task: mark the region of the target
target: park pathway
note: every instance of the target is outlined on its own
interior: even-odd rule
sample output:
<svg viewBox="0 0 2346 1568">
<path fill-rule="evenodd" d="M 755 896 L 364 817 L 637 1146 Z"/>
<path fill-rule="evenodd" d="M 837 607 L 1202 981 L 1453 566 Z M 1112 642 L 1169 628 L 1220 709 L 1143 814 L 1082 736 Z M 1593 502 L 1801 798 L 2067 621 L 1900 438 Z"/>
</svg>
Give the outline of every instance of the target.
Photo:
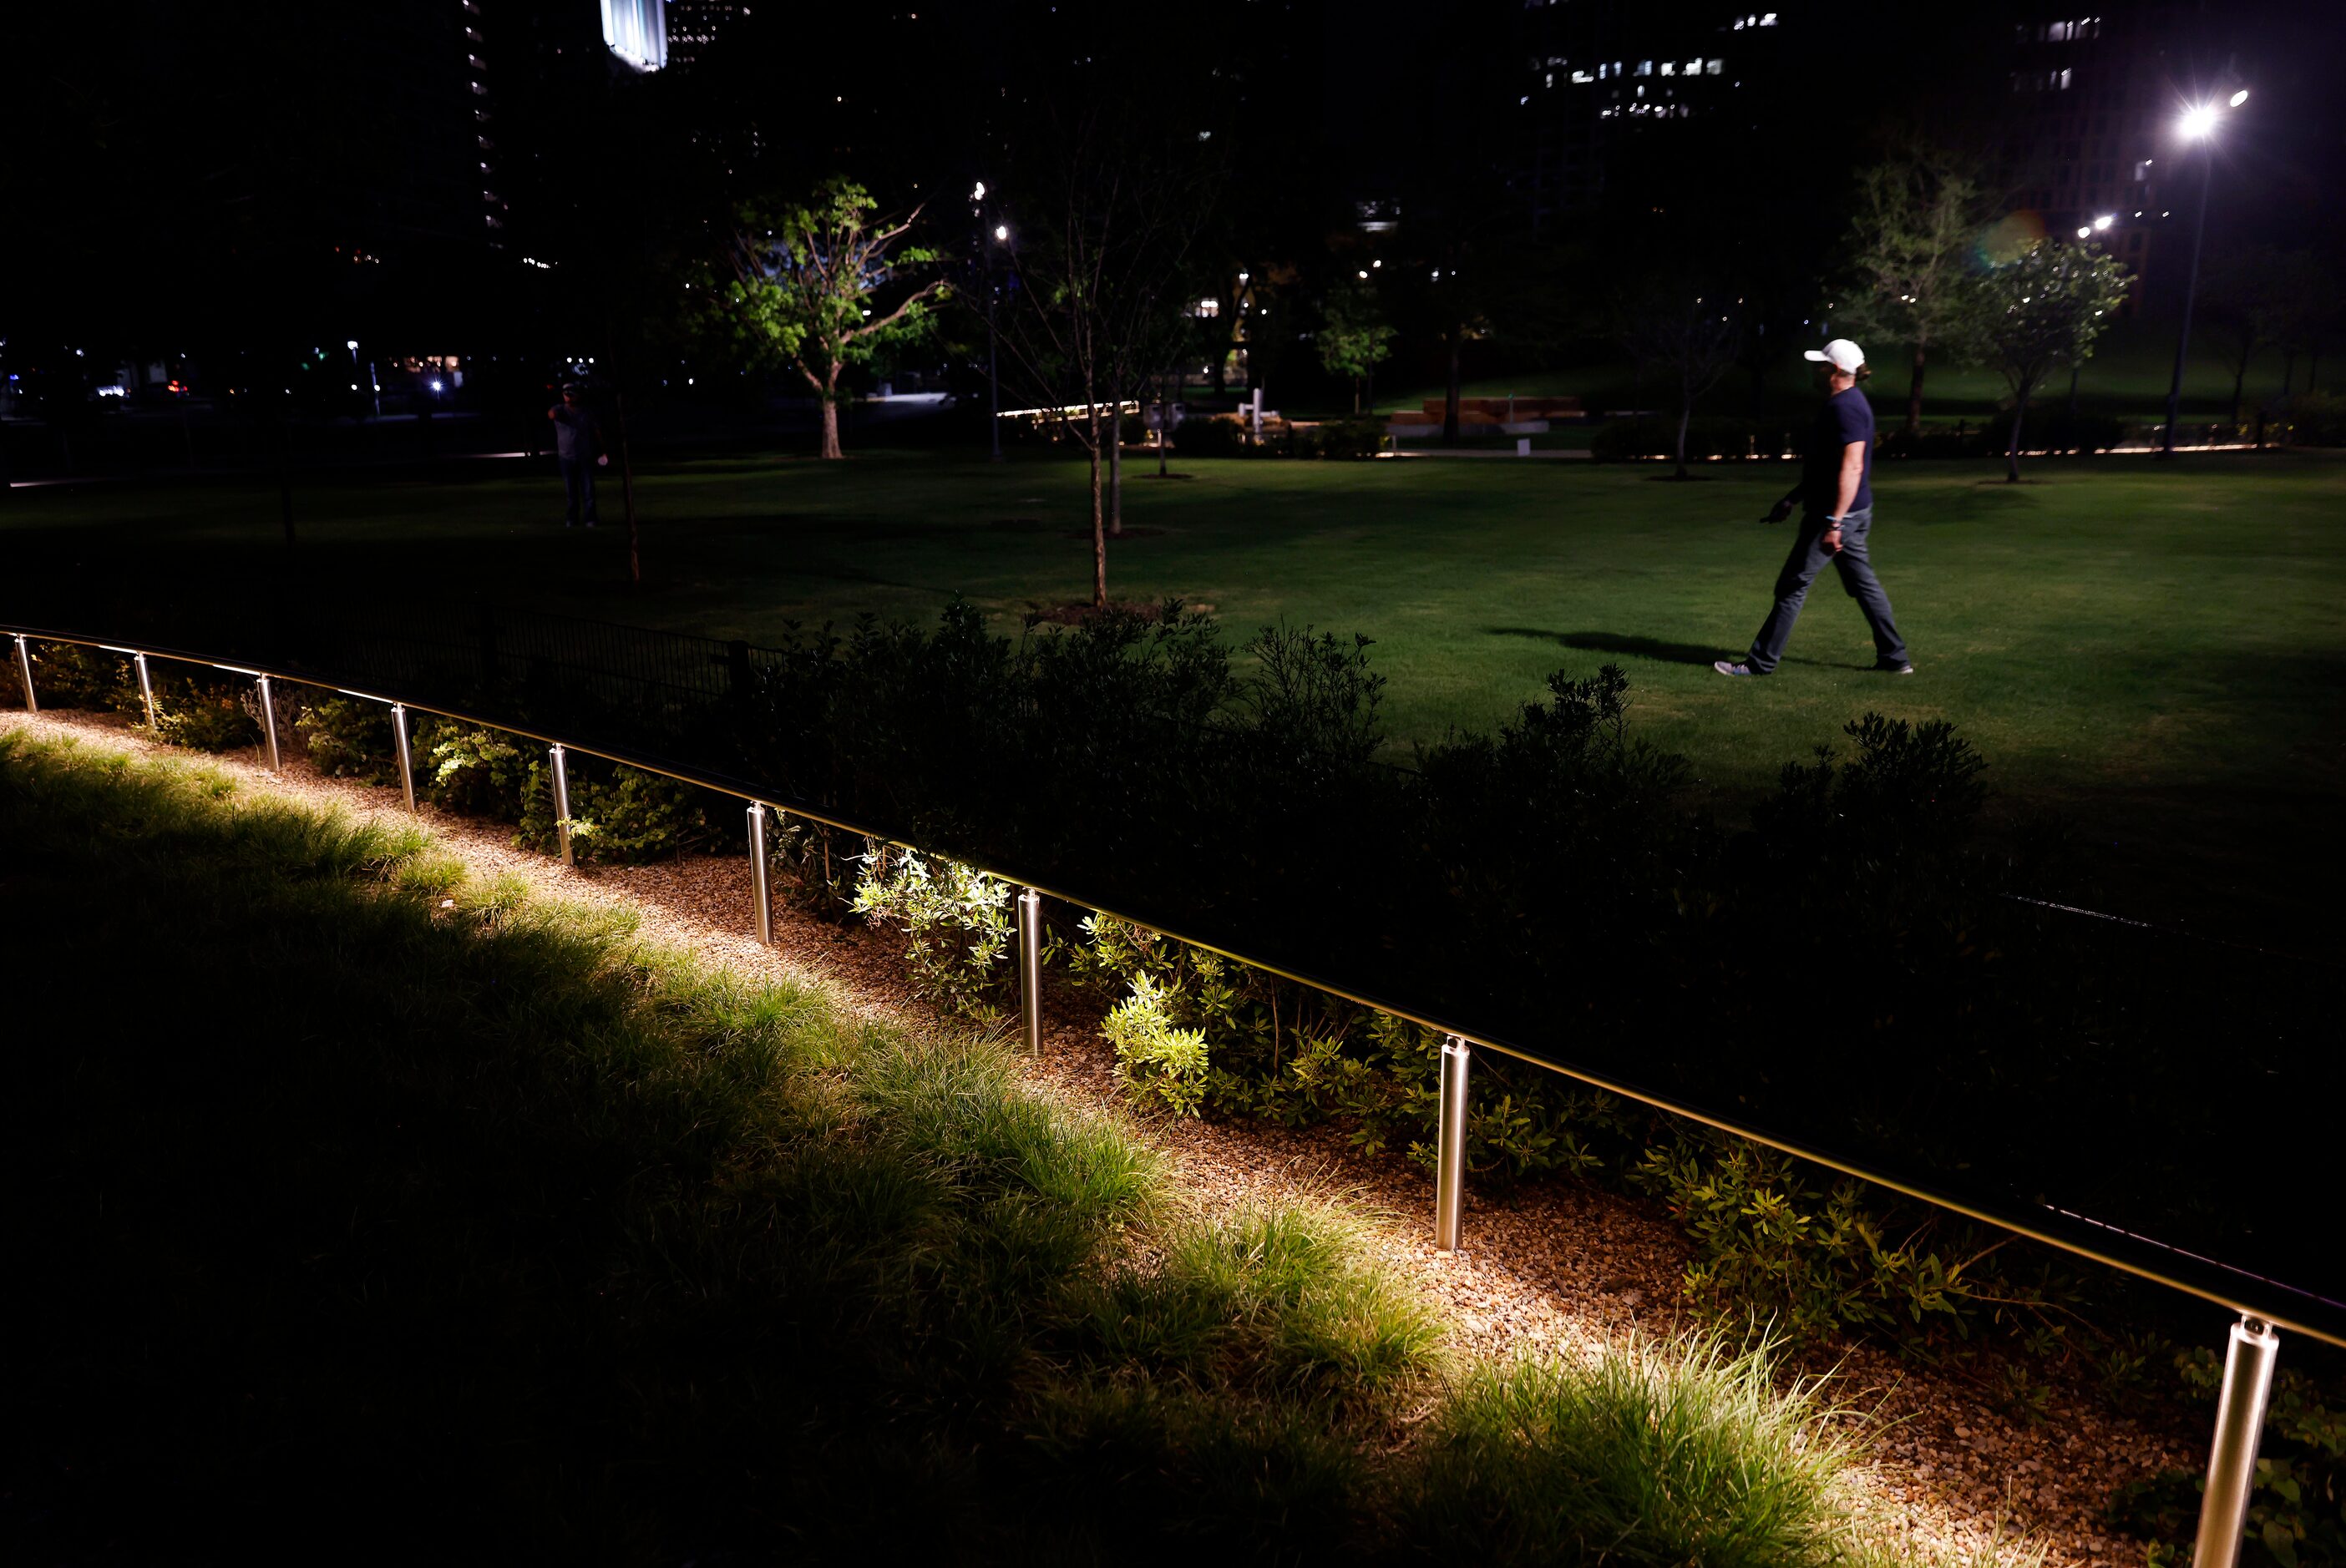
<svg viewBox="0 0 2346 1568">
<path fill-rule="evenodd" d="M 1397 1159 L 1359 1157 L 1335 1131 L 1136 1116 L 1119 1096 L 1093 999 L 1057 992 L 1049 998 L 1043 1059 L 1028 1067 L 1039 1093 L 1112 1114 L 1169 1156 L 1185 1197 L 1206 1209 L 1233 1207 L 1251 1199 L 1331 1199 L 1357 1217 L 1378 1260 L 1430 1298 L 1463 1354 L 1497 1357 L 1522 1350 L 1577 1354 L 1637 1331 L 1665 1337 L 1681 1323 L 1679 1276 L 1688 1252 L 1678 1230 L 1654 1205 L 1566 1181 L 1532 1184 L 1505 1202 L 1469 1207 L 1464 1251 L 1448 1257 L 1433 1248 L 1431 1180 Z M 2055 1568 L 2134 1568 L 2144 1543 L 2107 1532 L 2100 1510 L 2116 1485 L 2167 1469 L 2203 1464 L 2205 1450 L 2059 1391 L 2038 1420 L 2018 1421 L 1953 1370 L 1923 1367 L 1862 1344 L 1810 1359 L 1862 1432 L 1871 1464 L 1855 1474 L 1858 1506 L 1922 1546 L 1986 1563 L 1991 1543 L 2041 1549 Z M 517 875 L 542 894 L 632 908 L 647 938 L 677 945 L 743 974 L 820 985 L 862 1014 L 923 1032 L 967 1027 L 937 1014 L 912 994 L 886 935 L 830 923 L 777 900 L 773 949 L 755 941 L 747 862 L 739 856 L 699 856 L 648 866 L 572 870 L 509 844 L 505 829 L 424 808 L 423 821 L 475 876 Z M 241 754 L 210 759 L 249 788 L 386 821 L 404 818 L 397 790 L 323 778 L 292 757 L 279 778 Z M 168 751 L 109 716 L 5 713 L 0 728 L 76 738 L 128 752 Z"/>
</svg>

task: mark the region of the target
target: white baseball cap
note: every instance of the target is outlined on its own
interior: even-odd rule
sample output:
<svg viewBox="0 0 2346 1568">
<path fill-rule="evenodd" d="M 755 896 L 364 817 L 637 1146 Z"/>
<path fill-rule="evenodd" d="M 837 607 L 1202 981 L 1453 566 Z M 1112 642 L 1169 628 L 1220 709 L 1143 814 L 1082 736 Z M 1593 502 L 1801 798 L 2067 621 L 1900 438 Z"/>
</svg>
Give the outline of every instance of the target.
<svg viewBox="0 0 2346 1568">
<path fill-rule="evenodd" d="M 1828 342 L 1821 351 L 1812 350 L 1805 351 L 1804 358 L 1811 361 L 1829 362 L 1841 372 L 1852 374 L 1865 362 L 1863 352 L 1857 344 L 1848 339 L 1835 339 Z"/>
</svg>

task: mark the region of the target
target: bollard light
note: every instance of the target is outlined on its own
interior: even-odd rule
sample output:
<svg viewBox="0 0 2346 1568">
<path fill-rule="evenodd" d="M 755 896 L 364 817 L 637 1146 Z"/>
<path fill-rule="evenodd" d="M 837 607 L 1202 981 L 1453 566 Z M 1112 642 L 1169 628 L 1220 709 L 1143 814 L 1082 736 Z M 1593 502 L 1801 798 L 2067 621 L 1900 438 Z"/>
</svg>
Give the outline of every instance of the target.
<svg viewBox="0 0 2346 1568">
<path fill-rule="evenodd" d="M 566 755 L 565 748 L 557 744 L 550 748 L 550 759 L 556 820 L 559 857 L 565 866 L 575 866 L 572 839 L 569 794 L 566 777 Z"/>
<path fill-rule="evenodd" d="M 751 863 L 753 900 L 757 930 L 760 942 L 770 947 L 773 942 L 772 920 L 765 823 L 765 807 L 753 800 L 747 808 L 749 850 Z"/>
<path fill-rule="evenodd" d="M 15 634 L 14 638 L 23 687 L 26 708 L 28 714 L 38 714 L 38 708 L 32 668 L 29 660 L 27 637 L 21 634 Z"/>
<path fill-rule="evenodd" d="M 151 732 L 159 729 L 158 712 L 147 656 L 142 652 L 135 652 L 133 657 L 141 692 L 148 726 Z"/>
<path fill-rule="evenodd" d="M 406 809 L 412 815 L 417 813 L 413 760 L 406 709 L 403 704 L 394 702 L 391 706 L 396 754 Z"/>
<path fill-rule="evenodd" d="M 1018 959 L 1024 1031 L 1028 1052 L 1039 1054 L 1042 1048 L 1042 1028 L 1040 986 L 1040 967 L 1042 939 L 1041 895 L 1036 889 L 1027 888 L 1016 899 L 1016 919 L 1018 936 Z"/>
<path fill-rule="evenodd" d="M 1437 1137 L 1435 1240 L 1438 1250 L 1452 1254 L 1459 1250 L 1463 1227 L 1464 1185 L 1466 1159 L 1466 1108 L 1471 1052 L 1466 1041 L 1457 1035 L 1446 1036 L 1442 1049 Z"/>
<path fill-rule="evenodd" d="M 271 679 L 267 674 L 256 676 L 258 691 L 261 708 L 261 720 L 269 761 L 269 770 L 273 773 L 281 773 L 281 765 Z"/>
<path fill-rule="evenodd" d="M 2278 1353 L 2278 1334 L 2270 1325 L 2245 1314 L 2231 1329 L 2193 1560 L 2195 1568 L 2236 1568 L 2247 1522 L 2257 1463 L 2257 1454 Z"/>
</svg>

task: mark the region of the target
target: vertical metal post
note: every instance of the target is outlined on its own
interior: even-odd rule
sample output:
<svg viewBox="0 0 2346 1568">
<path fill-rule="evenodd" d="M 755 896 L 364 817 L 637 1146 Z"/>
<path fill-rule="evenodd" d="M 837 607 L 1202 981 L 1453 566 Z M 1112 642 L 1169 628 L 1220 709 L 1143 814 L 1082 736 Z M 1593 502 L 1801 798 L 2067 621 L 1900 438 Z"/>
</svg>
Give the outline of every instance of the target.
<svg viewBox="0 0 2346 1568">
<path fill-rule="evenodd" d="M 264 674 L 257 677 L 258 688 L 261 708 L 261 716 L 270 772 L 281 772 L 281 764 L 271 681 L 270 677 Z"/>
<path fill-rule="evenodd" d="M 412 814 L 416 813 L 416 806 L 412 748 L 407 718 L 407 711 L 403 704 L 393 703 L 392 707 L 392 718 L 397 759 L 406 809 Z"/>
<path fill-rule="evenodd" d="M 27 639 L 24 635 L 18 634 L 14 636 L 19 669 L 23 684 L 26 708 L 28 714 L 38 714 L 38 708 L 32 668 L 30 664 Z"/>
<path fill-rule="evenodd" d="M 566 773 L 566 756 L 565 748 L 557 744 L 549 748 L 560 860 L 566 867 L 575 865 L 570 821 L 571 814 Z"/>
<path fill-rule="evenodd" d="M 1038 891 L 1029 887 L 1022 891 L 1016 901 L 1019 974 L 1025 1040 L 1028 1052 L 1039 1054 L 1042 1049 L 1042 1029 L 1040 972 L 1042 942 L 1041 896 Z"/>
<path fill-rule="evenodd" d="M 2193 1561 L 2196 1568 L 2235 1568 L 2246 1528 L 2259 1445 L 2279 1347 L 2277 1330 L 2259 1319 L 2245 1315 L 2231 1329 Z"/>
<path fill-rule="evenodd" d="M 1471 1051 L 1463 1038 L 1446 1035 L 1442 1050 L 1438 1115 L 1435 1227 L 1437 1249 L 1450 1254 L 1460 1247 L 1464 1207 L 1464 1182 L 1466 1162 L 1466 1108 Z"/>
<path fill-rule="evenodd" d="M 136 670 L 141 691 L 147 722 L 150 731 L 158 728 L 158 718 L 147 656 L 141 651 L 133 655 Z"/>
<path fill-rule="evenodd" d="M 772 921 L 764 808 L 761 803 L 752 801 L 747 808 L 749 850 L 751 864 L 753 898 L 757 930 L 761 943 L 770 946 L 773 941 Z"/>
</svg>

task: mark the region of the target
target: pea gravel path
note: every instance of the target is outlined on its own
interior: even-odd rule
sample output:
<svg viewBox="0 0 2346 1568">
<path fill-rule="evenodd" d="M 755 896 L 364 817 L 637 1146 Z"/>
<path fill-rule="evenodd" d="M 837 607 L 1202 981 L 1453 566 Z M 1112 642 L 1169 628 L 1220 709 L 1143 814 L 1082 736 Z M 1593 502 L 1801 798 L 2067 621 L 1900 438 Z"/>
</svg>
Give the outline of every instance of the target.
<svg viewBox="0 0 2346 1568">
<path fill-rule="evenodd" d="M 1361 1158 L 1332 1130 L 1139 1117 L 1125 1108 L 1111 1074 L 1113 1054 L 1096 1033 L 1097 1009 L 1086 997 L 1057 992 L 1048 998 L 1044 1058 L 1030 1068 L 1040 1092 L 1113 1115 L 1170 1156 L 1183 1194 L 1209 1211 L 1259 1199 L 1332 1198 L 1356 1217 L 1374 1254 L 1434 1302 L 1459 1351 L 1484 1357 L 1525 1348 L 1585 1354 L 1635 1329 L 1664 1335 L 1678 1323 L 1686 1243 L 1659 1207 L 1570 1182 L 1534 1183 L 1502 1206 L 1470 1207 L 1464 1252 L 1446 1258 L 1431 1246 L 1431 1181 L 1399 1160 Z M 1987 1561 L 1991 1544 L 2040 1550 L 2055 1568 L 2139 1564 L 2144 1543 L 2106 1531 L 2101 1506 L 2116 1484 L 2169 1468 L 2204 1465 L 2204 1449 L 2091 1403 L 2057 1395 L 2038 1423 L 2014 1422 L 1959 1378 L 1862 1344 L 1838 1352 L 1833 1392 L 1862 1429 L 1871 1462 L 1854 1476 L 1858 1506 L 1917 1541 Z M 478 875 L 514 874 L 559 897 L 632 907 L 647 937 L 688 949 L 739 973 L 816 982 L 868 1015 L 923 1031 L 952 1027 L 908 990 L 893 943 L 883 934 L 831 925 L 777 900 L 775 948 L 756 942 L 746 860 L 702 855 L 648 866 L 572 870 L 512 845 L 505 830 L 424 808 L 422 820 Z M 249 752 L 212 759 L 253 788 L 368 817 L 403 818 L 398 791 L 321 777 L 294 756 L 276 779 Z M 0 726 L 134 751 L 169 751 L 108 715 L 2 712 Z"/>
</svg>

